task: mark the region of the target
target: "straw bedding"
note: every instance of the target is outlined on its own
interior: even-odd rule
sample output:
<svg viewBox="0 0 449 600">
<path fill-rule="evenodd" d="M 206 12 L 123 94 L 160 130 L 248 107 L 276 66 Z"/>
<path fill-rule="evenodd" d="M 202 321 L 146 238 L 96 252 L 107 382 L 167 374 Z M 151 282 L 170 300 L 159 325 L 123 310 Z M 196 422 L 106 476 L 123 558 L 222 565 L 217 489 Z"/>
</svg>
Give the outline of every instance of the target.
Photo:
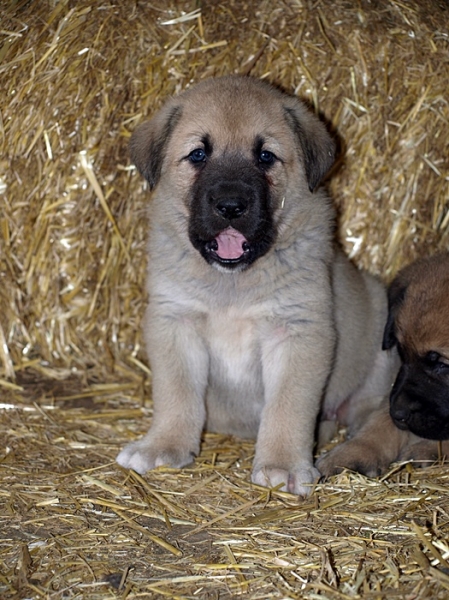
<svg viewBox="0 0 449 600">
<path fill-rule="evenodd" d="M 445 0 L 312 0 L 116 2 L 97 0 L 12 0 L 0 6 L 0 272 L 1 452 L 0 475 L 0 597 L 5 598 L 332 598 L 447 598 L 449 594 L 449 490 L 447 468 L 440 464 L 421 470 L 398 464 L 380 481 L 346 473 L 318 486 L 307 500 L 253 486 L 248 482 L 253 444 L 222 436 L 205 435 L 203 451 L 193 467 L 180 471 L 160 469 L 143 478 L 121 470 L 113 461 L 119 447 L 146 430 L 151 419 L 150 376 L 140 336 L 145 265 L 145 205 L 149 198 L 127 157 L 127 144 L 134 127 L 157 108 L 166 97 L 207 76 L 236 72 L 265 77 L 304 97 L 325 116 L 340 139 L 341 157 L 328 185 L 340 211 L 339 234 L 353 260 L 389 280 L 401 266 L 417 256 L 449 248 L 449 105 L 449 6 Z"/>
</svg>

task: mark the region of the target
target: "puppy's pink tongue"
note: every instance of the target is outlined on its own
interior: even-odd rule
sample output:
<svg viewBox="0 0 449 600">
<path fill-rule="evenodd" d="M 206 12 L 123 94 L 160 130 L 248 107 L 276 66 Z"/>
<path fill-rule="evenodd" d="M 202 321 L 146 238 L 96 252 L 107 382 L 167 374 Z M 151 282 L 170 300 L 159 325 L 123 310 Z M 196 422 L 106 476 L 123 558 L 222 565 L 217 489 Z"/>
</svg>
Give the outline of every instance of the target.
<svg viewBox="0 0 449 600">
<path fill-rule="evenodd" d="M 241 257 L 244 252 L 243 244 L 247 241 L 243 235 L 232 227 L 229 227 L 220 233 L 215 239 L 218 246 L 216 253 L 221 259 L 236 259 Z"/>
</svg>

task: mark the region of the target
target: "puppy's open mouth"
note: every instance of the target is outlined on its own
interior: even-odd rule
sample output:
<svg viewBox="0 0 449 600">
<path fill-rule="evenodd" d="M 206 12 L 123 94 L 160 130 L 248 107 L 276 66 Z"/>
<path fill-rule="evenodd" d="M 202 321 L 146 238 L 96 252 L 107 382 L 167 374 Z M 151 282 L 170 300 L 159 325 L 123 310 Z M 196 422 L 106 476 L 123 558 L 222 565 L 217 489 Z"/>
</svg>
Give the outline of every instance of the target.
<svg viewBox="0 0 449 600">
<path fill-rule="evenodd" d="M 250 245 L 244 235 L 232 227 L 228 227 L 217 235 L 214 239 L 206 243 L 205 248 L 207 253 L 215 260 L 225 265 L 231 266 L 240 262 L 247 258 L 251 250 Z"/>
</svg>

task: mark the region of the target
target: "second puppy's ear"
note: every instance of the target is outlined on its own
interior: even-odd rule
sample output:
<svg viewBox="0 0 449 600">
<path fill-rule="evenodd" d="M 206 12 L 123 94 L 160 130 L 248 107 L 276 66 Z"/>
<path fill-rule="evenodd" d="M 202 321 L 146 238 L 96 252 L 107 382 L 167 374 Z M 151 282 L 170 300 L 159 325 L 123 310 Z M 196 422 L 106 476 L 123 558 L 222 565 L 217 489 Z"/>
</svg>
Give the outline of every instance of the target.
<svg viewBox="0 0 449 600">
<path fill-rule="evenodd" d="M 382 344 L 382 350 L 388 350 L 392 348 L 397 344 L 396 325 L 396 317 L 403 302 L 406 294 L 407 286 L 399 277 L 393 281 L 388 290 L 388 315 L 386 324 L 384 330 Z"/>
</svg>

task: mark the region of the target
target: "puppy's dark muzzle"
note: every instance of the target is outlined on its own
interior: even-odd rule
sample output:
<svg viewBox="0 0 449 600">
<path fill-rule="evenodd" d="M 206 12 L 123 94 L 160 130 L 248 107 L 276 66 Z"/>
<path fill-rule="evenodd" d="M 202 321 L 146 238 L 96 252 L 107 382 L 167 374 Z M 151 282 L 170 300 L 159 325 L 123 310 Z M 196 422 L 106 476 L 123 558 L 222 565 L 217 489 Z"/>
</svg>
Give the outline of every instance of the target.
<svg viewBox="0 0 449 600">
<path fill-rule="evenodd" d="M 273 221 L 269 181 L 263 172 L 251 161 L 238 155 L 208 161 L 199 173 L 192 190 L 191 211 L 189 225 L 189 236 L 193 245 L 210 264 L 219 265 L 229 270 L 245 268 L 267 252 L 272 244 L 276 233 Z"/>
<path fill-rule="evenodd" d="M 413 400 L 409 392 L 408 394 L 406 390 L 409 383 L 409 373 L 407 365 L 402 365 L 399 371 L 390 396 L 390 414 L 396 426 L 402 430 L 408 430 L 410 421 L 412 420 L 414 413 L 418 412 L 422 404 L 416 400 Z M 413 390 L 410 391 L 413 395 Z"/>
<path fill-rule="evenodd" d="M 420 437 L 437 440 L 449 439 L 449 396 L 447 383 L 429 375 L 415 366 L 403 364 L 399 372 L 390 396 L 390 415 L 398 429 L 409 430 Z"/>
</svg>

